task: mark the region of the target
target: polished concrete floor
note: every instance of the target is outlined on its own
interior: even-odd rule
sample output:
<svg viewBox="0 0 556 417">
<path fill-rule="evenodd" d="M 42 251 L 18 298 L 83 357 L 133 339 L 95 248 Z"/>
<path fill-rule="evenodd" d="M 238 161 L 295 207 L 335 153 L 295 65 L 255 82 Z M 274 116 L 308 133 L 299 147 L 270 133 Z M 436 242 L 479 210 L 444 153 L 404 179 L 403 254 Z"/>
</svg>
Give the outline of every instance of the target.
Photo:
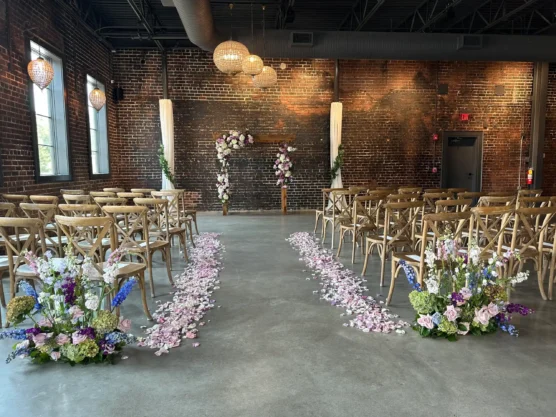
<svg viewBox="0 0 556 417">
<path fill-rule="evenodd" d="M 409 329 L 406 335 L 367 334 L 341 325 L 347 318 L 311 292 L 319 287 L 316 282 L 304 280 L 309 275 L 285 239 L 291 232 L 312 230 L 314 217 L 309 214 L 278 215 L 274 214 L 237 214 L 225 217 L 207 213 L 200 216 L 200 230 L 220 232 L 226 248 L 220 288 L 214 295 L 221 308 L 209 312 L 210 323 L 201 329 L 198 349 L 187 343 L 162 357 L 156 357 L 151 350 L 134 347 L 126 349 L 128 358 L 115 365 L 70 366 L 51 364 L 40 367 L 18 359 L 8 365 L 0 362 L 0 416 L 12 417 L 169 416 L 251 417 L 414 416 L 553 416 L 556 409 L 556 302 L 542 302 L 533 279 L 521 286 L 514 301 L 526 303 L 537 310 L 536 315 L 515 321 L 522 333 L 518 339 L 502 334 L 481 337 L 465 337 L 456 343 L 421 338 Z M 409 321 L 413 317 L 407 299 L 409 286 L 400 278 L 391 309 Z M 124 306 L 123 314 L 133 319 L 135 334 L 141 334 L 140 326 L 148 324 L 141 312 L 138 291 Z M 378 287 L 379 259 L 374 257 L 368 272 L 371 295 L 386 294 L 387 289 Z M 163 269 L 157 269 L 157 300 L 168 300 L 170 288 Z M 0 340 L 0 358 L 8 355 L 12 342 Z M 362 265 L 359 257 L 353 267 L 359 272 Z M 175 263 L 176 274 L 184 264 Z M 344 260 L 350 266 L 346 250 Z"/>
</svg>

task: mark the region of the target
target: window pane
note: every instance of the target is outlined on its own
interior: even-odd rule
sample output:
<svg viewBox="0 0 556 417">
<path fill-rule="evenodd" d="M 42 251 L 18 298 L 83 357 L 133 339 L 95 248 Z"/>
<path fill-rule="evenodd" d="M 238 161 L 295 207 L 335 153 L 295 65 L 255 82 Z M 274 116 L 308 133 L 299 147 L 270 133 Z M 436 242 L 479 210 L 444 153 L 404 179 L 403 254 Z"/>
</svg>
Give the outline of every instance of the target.
<svg viewBox="0 0 556 417">
<path fill-rule="evenodd" d="M 99 151 L 98 146 L 97 131 L 93 129 L 90 130 L 90 135 L 91 151 L 93 152 L 97 152 Z"/>
<path fill-rule="evenodd" d="M 54 149 L 49 146 L 39 145 L 39 152 L 40 174 L 41 176 L 50 175 L 55 175 L 54 168 Z"/>
<path fill-rule="evenodd" d="M 98 174 L 99 172 L 99 160 L 98 156 L 99 156 L 98 152 L 92 152 L 91 154 L 92 166 L 92 170 L 93 174 Z"/>
<path fill-rule="evenodd" d="M 89 125 L 91 129 L 96 129 L 97 127 L 97 119 L 98 117 L 97 112 L 94 108 L 89 106 L 88 108 L 89 116 Z"/>
<path fill-rule="evenodd" d="M 93 174 L 109 174 L 109 168 L 108 145 L 107 126 L 107 122 L 106 105 L 99 112 L 91 106 L 89 99 L 89 94 L 93 89 L 98 88 L 105 93 L 105 85 L 88 74 L 86 86 L 87 92 L 88 114 L 90 131 L 89 132 L 90 137 L 91 161 L 91 170 Z"/>
<path fill-rule="evenodd" d="M 50 97 L 51 91 L 47 88 L 41 90 L 37 85 L 33 85 L 33 95 L 35 110 L 36 114 L 46 116 L 50 116 Z"/>
<path fill-rule="evenodd" d="M 36 116 L 37 134 L 38 145 L 45 145 L 52 146 L 51 119 L 43 116 L 38 115 Z"/>
</svg>

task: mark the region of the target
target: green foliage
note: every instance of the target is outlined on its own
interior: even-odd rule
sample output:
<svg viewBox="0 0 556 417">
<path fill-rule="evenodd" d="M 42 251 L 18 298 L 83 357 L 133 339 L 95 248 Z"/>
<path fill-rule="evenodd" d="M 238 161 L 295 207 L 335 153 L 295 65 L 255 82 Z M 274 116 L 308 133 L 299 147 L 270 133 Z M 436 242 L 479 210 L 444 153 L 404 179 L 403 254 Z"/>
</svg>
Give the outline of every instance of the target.
<svg viewBox="0 0 556 417">
<path fill-rule="evenodd" d="M 175 185 L 175 181 L 174 176 L 171 171 L 167 159 L 165 158 L 164 151 L 164 146 L 165 145 L 161 144 L 159 149 L 158 152 L 159 163 L 162 170 L 167 179 L 174 185 Z"/>
<path fill-rule="evenodd" d="M 341 143 L 338 148 L 338 154 L 335 159 L 332 167 L 330 172 L 331 176 L 331 179 L 334 180 L 337 176 L 344 163 L 344 151 L 343 146 Z"/>
</svg>

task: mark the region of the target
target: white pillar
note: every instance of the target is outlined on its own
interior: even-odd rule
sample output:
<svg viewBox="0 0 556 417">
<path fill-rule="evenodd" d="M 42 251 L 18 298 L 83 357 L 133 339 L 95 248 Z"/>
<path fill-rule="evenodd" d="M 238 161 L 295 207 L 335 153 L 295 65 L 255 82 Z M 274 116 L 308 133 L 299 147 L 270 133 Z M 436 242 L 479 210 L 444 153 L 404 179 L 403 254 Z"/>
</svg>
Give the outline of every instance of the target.
<svg viewBox="0 0 556 417">
<path fill-rule="evenodd" d="M 342 130 L 342 113 L 343 107 L 341 102 L 331 102 L 330 121 L 330 163 L 332 167 L 336 158 L 338 154 L 338 148 L 341 144 Z M 332 181 L 331 188 L 343 188 L 341 176 L 341 171 L 338 171 L 336 178 Z"/>
<path fill-rule="evenodd" d="M 162 142 L 164 146 L 165 156 L 168 162 L 171 172 L 175 174 L 174 165 L 174 123 L 172 101 L 168 99 L 159 99 L 160 107 L 160 122 L 162 137 Z M 167 179 L 163 172 L 162 175 L 162 189 L 175 189 L 174 185 L 169 181 Z"/>
</svg>

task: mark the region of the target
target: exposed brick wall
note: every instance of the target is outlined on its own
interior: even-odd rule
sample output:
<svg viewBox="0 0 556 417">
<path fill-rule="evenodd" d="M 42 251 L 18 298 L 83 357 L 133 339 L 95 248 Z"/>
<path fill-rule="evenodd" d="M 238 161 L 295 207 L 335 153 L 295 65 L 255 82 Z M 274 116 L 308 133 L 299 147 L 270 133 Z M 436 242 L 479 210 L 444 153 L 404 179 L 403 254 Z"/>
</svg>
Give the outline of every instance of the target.
<svg viewBox="0 0 556 417">
<path fill-rule="evenodd" d="M 68 11 L 53 0 L 13 0 L 9 1 L 8 20 L 10 24 L 6 24 L 5 14 L 6 0 L 0 0 L 0 72 L 0 151 L 3 182 L 0 186 L 0 192 L 21 193 L 58 193 L 61 188 L 100 189 L 114 184 L 119 173 L 117 161 L 119 157 L 116 136 L 116 114 L 111 94 L 107 94 L 112 180 L 89 180 L 89 138 L 87 129 L 86 78 L 87 73 L 98 77 L 110 90 L 111 70 L 111 52 L 84 29 L 73 11 Z M 66 106 L 68 122 L 68 136 L 71 149 L 71 164 L 73 171 L 73 181 L 37 184 L 35 178 L 29 100 L 26 45 L 30 38 L 42 44 L 47 48 L 55 49 L 63 54 L 65 67 L 65 86 L 67 98 Z M 11 47 L 11 67 L 9 52 Z"/>
<path fill-rule="evenodd" d="M 556 195 L 556 64 L 552 63 L 549 67 L 549 76 L 548 95 L 547 108 L 546 127 L 544 153 L 543 174 L 543 195 Z"/>
</svg>

